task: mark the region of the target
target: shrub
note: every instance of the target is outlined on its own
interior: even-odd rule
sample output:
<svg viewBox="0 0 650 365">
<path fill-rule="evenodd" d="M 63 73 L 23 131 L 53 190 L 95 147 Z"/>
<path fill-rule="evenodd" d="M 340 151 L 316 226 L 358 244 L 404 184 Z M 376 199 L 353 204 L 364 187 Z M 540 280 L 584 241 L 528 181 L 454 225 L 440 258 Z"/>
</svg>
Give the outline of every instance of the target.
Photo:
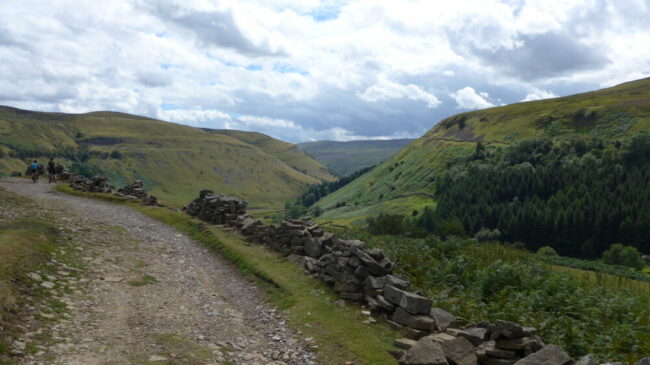
<svg viewBox="0 0 650 365">
<path fill-rule="evenodd" d="M 457 219 L 451 219 L 447 220 L 444 220 L 438 223 L 436 229 L 436 233 L 442 237 L 442 238 L 446 238 L 452 236 L 461 237 L 465 237 L 465 231 L 462 223 Z"/>
<path fill-rule="evenodd" d="M 117 150 L 113 150 L 110 155 L 111 158 L 114 159 L 121 159 L 122 157 L 122 153 Z"/>
<path fill-rule="evenodd" d="M 496 228 L 492 230 L 489 229 L 484 227 L 479 231 L 475 234 L 474 238 L 479 242 L 494 241 L 500 240 L 501 236 L 501 232 Z"/>
<path fill-rule="evenodd" d="M 376 217 L 372 217 L 367 219 L 366 221 L 368 232 L 374 235 L 382 235 L 386 234 L 395 235 L 401 235 L 405 233 L 407 227 L 404 216 L 399 214 L 387 214 L 381 213 Z"/>
<path fill-rule="evenodd" d="M 603 252 L 603 262 L 612 265 L 618 265 L 630 267 L 639 270 L 643 269 L 645 263 L 637 249 L 631 246 L 625 246 L 619 243 L 611 245 L 609 250 Z"/>
<path fill-rule="evenodd" d="M 505 290 L 510 290 L 521 289 L 523 282 L 522 277 L 524 268 L 514 264 L 507 263 L 497 260 L 486 269 L 484 274 L 480 275 L 480 288 L 482 297 L 487 298 L 492 296 Z"/>
<path fill-rule="evenodd" d="M 285 204 L 285 217 L 291 219 L 295 219 L 299 218 L 307 213 L 307 208 L 304 207 L 298 204 L 292 203 L 293 202 L 289 202 Z"/>
<path fill-rule="evenodd" d="M 555 250 L 551 247 L 547 246 L 544 246 L 539 249 L 536 254 L 541 257 L 557 257 L 559 256 Z"/>
</svg>

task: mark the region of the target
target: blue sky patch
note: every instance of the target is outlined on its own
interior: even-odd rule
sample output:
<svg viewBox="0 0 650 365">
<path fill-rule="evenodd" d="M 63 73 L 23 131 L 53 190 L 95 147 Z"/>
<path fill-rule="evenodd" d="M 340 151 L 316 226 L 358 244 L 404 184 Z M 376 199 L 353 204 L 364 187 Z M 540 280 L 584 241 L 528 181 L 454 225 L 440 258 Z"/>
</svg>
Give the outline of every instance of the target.
<svg viewBox="0 0 650 365">
<path fill-rule="evenodd" d="M 183 110 L 184 108 L 178 105 L 179 104 L 169 103 L 162 103 L 161 106 L 162 109 L 167 111 L 168 110 Z"/>
<path fill-rule="evenodd" d="M 296 73 L 300 74 L 304 76 L 309 75 L 309 72 L 305 70 L 296 67 L 292 65 L 286 64 L 275 64 L 273 67 L 273 71 L 276 72 L 284 74 L 289 73 Z"/>
<path fill-rule="evenodd" d="M 262 65 L 256 64 L 252 64 L 245 67 L 245 68 L 250 71 L 258 71 L 262 70 Z"/>
</svg>

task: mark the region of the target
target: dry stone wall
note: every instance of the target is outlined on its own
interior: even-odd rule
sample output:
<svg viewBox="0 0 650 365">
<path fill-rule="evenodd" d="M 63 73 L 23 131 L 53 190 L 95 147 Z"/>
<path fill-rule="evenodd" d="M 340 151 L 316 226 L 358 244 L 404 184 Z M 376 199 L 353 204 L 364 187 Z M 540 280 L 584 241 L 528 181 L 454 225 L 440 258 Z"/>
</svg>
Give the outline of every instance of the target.
<svg viewBox="0 0 650 365">
<path fill-rule="evenodd" d="M 72 189 L 78 191 L 94 193 L 111 193 L 112 191 L 111 186 L 109 185 L 106 177 L 98 175 L 90 179 L 86 178 L 83 176 L 72 173 L 65 169 L 59 176 L 60 179 L 68 181 L 69 184 Z M 139 200 L 143 205 L 154 206 L 161 206 L 157 201 L 156 197 L 147 194 L 144 188 L 144 183 L 140 180 L 136 180 L 131 184 L 126 186 L 118 190 L 114 195 L 134 200 Z"/>
<path fill-rule="evenodd" d="M 89 192 L 94 193 L 111 193 L 112 189 L 108 183 L 106 177 L 98 175 L 90 179 L 80 175 L 70 174 L 65 177 L 69 182 L 71 188 L 77 191 Z"/>
<path fill-rule="evenodd" d="M 507 321 L 481 322 L 458 328 L 458 318 L 444 310 L 433 306 L 433 301 L 410 290 L 409 281 L 393 273 L 395 265 L 380 249 L 367 247 L 363 241 L 338 239 L 334 234 L 325 231 L 317 224 L 308 220 L 287 220 L 278 225 L 264 226 L 262 222 L 246 214 L 246 201 L 238 198 L 215 194 L 209 190 L 203 190 L 199 197 L 184 208 L 186 212 L 207 222 L 235 227 L 248 241 L 265 245 L 301 265 L 307 274 L 322 280 L 330 286 L 342 299 L 367 306 L 373 314 L 384 317 L 395 328 L 407 332 L 407 338 L 396 340 L 395 345 L 402 350 L 394 354 L 401 365 L 429 364 L 486 365 L 567 365 L 577 363 L 559 347 L 551 344 L 545 344 L 534 329 Z M 576 362 L 582 365 L 598 365 L 597 361 L 588 355 Z M 640 361 L 637 365 L 650 365 L 650 357 Z"/>
<path fill-rule="evenodd" d="M 124 197 L 129 199 L 136 200 L 140 200 L 143 205 L 154 206 L 159 205 L 156 196 L 148 195 L 144 187 L 144 182 L 140 180 L 135 180 L 134 182 L 118 190 L 118 191 L 115 195 Z"/>
</svg>

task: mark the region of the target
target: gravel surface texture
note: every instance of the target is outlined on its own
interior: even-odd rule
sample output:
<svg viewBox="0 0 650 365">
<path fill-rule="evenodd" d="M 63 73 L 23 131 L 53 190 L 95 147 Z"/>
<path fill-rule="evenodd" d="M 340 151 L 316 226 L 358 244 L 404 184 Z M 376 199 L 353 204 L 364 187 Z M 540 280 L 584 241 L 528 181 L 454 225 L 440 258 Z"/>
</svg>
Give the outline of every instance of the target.
<svg viewBox="0 0 650 365">
<path fill-rule="evenodd" d="M 42 317 L 53 317 L 34 308 L 34 316 L 26 321 L 21 344 L 33 342 L 38 353 L 21 355 L 19 362 L 25 364 L 143 364 L 152 363 L 195 364 L 316 364 L 315 355 L 308 350 L 309 344 L 288 328 L 281 314 L 264 302 L 264 293 L 239 273 L 236 268 L 177 230 L 124 206 L 57 193 L 46 183 L 32 184 L 29 180 L 13 179 L 0 182 L 6 190 L 34 199 L 40 213 L 53 215 L 58 229 L 69 244 L 60 251 L 73 250 L 84 266 L 80 271 L 56 262 L 58 275 L 46 276 L 36 273 L 51 292 L 52 297 L 65 304 L 67 310 L 47 323 Z M 4 218 L 21 215 L 4 206 L 0 212 Z M 38 341 L 47 330 L 49 341 Z"/>
</svg>

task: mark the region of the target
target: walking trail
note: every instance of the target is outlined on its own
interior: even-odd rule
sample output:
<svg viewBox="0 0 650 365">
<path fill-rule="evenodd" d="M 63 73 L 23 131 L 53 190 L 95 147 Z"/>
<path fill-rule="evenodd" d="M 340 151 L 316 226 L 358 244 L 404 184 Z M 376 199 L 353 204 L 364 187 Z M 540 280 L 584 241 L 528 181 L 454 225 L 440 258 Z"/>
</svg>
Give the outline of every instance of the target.
<svg viewBox="0 0 650 365">
<path fill-rule="evenodd" d="M 22 364 L 216 364 L 315 364 L 314 355 L 306 349 L 307 343 L 287 327 L 285 319 L 265 302 L 261 290 L 240 275 L 237 269 L 182 233 L 125 206 L 57 193 L 45 182 L 34 184 L 26 180 L 14 179 L 1 181 L 0 185 L 9 191 L 37 200 L 38 209 L 55 217 L 55 225 L 69 243 L 61 252 L 72 251 L 85 264 L 81 271 L 55 261 L 51 264 L 59 265 L 56 275 L 32 275 L 45 286 L 55 286 L 48 290 L 53 297 L 67 306 L 63 319 L 43 322 L 52 315 L 40 313 L 38 307 L 32 308 L 33 316 L 26 321 L 23 342 L 30 342 L 48 332 L 49 344 L 39 344 L 36 353 L 22 358 Z M 11 215 L 11 207 L 1 207 L 0 215 Z"/>
</svg>

